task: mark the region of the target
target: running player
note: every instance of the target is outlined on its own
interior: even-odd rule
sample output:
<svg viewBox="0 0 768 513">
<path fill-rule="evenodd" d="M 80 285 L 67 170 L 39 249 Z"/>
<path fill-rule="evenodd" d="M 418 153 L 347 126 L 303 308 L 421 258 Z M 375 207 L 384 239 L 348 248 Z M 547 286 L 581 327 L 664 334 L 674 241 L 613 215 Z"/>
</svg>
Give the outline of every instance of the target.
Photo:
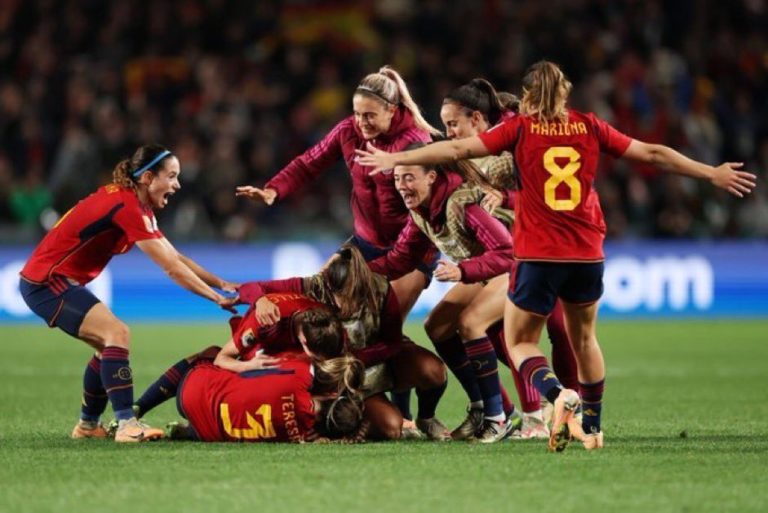
<svg viewBox="0 0 768 513">
<path fill-rule="evenodd" d="M 663 170 L 705 180 L 739 197 L 750 192 L 755 186 L 756 175 L 739 170 L 741 163 L 725 163 L 714 167 L 692 160 L 664 145 L 644 143 L 623 134 L 595 116 L 565 108 L 572 86 L 557 65 L 545 60 L 532 65 L 525 75 L 521 114 L 475 137 L 438 143 L 404 153 L 388 154 L 370 145 L 368 151 L 361 151 L 360 163 L 376 170 L 392 169 L 396 165 L 430 164 L 513 151 L 518 169 L 520 185 L 515 204 L 516 219 L 514 227 L 515 255 L 519 262 L 514 290 L 505 308 L 505 332 L 513 363 L 524 379 L 532 383 L 554 406 L 552 433 L 549 443 L 550 450 L 562 450 L 570 438 L 569 427 L 588 450 L 604 446 L 600 421 L 605 374 L 603 357 L 595 333 L 598 301 L 602 293 L 604 220 L 593 184 L 601 152 L 655 165 Z M 565 317 L 578 364 L 581 397 L 584 402 L 582 426 L 572 422 L 573 410 L 580 405 L 579 393 L 560 384 L 537 345 L 540 333 L 558 298 L 562 300 Z"/>
<path fill-rule="evenodd" d="M 72 433 L 72 438 L 103 438 L 107 433 L 98 421 L 109 400 L 120 425 L 114 440 L 121 442 L 135 442 L 159 437 L 163 432 L 140 423 L 132 414 L 133 384 L 129 358 L 129 329 L 84 286 L 99 275 L 114 255 L 127 252 L 135 244 L 181 286 L 223 307 L 231 308 L 232 302 L 211 288 L 234 291 L 238 285 L 221 279 L 177 251 L 158 228 L 153 211 L 164 208 L 173 194 L 179 190 L 180 165 L 176 156 L 162 146 L 148 145 L 139 148 L 130 159 L 119 162 L 113 172 L 114 183 L 102 187 L 81 201 L 62 217 L 35 249 L 21 272 L 20 290 L 28 307 L 48 323 L 85 342 L 97 351 L 85 368 L 81 417 Z"/>
</svg>

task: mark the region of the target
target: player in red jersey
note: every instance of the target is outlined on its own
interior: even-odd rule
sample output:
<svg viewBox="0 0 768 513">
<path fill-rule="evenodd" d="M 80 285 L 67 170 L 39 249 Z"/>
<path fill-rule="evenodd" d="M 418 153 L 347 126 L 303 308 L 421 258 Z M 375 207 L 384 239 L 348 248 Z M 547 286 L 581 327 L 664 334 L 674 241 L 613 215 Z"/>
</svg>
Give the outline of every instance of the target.
<svg viewBox="0 0 768 513">
<path fill-rule="evenodd" d="M 508 149 L 514 153 L 520 182 L 515 203 L 516 216 L 514 229 L 515 257 L 519 262 L 514 290 L 505 310 L 505 332 L 513 363 L 524 378 L 532 383 L 555 407 L 549 450 L 562 450 L 570 438 L 569 429 L 590 449 L 603 447 L 603 437 L 600 422 L 605 373 L 603 357 L 595 333 L 598 300 L 602 293 L 604 220 L 593 185 L 600 152 L 656 165 L 666 171 L 706 180 L 740 198 L 755 187 L 755 175 L 740 170 L 741 163 L 725 163 L 715 167 L 692 160 L 664 145 L 645 143 L 626 136 L 592 114 L 586 114 L 565 108 L 571 85 L 557 65 L 542 60 L 533 65 L 525 75 L 521 114 L 475 137 L 443 142 L 400 154 L 387 154 L 370 145 L 368 151 L 360 151 L 360 163 L 381 170 L 409 164 L 431 164 L 498 153 Z M 579 393 L 570 389 L 563 389 L 537 345 L 540 333 L 558 297 L 562 300 L 567 325 L 577 359 L 581 394 L 584 404 L 582 426 L 572 422 L 574 409 L 580 405 Z"/>
<path fill-rule="evenodd" d="M 209 361 L 226 370 L 242 372 L 276 367 L 283 357 L 305 355 L 319 361 L 338 357 L 345 353 L 343 328 L 337 316 L 327 308 L 297 294 L 269 294 L 270 300 L 277 301 L 283 308 L 282 318 L 270 325 L 263 325 L 255 318 L 253 308 L 243 317 L 236 317 L 237 323 L 231 322 L 232 335 L 224 347 L 212 346 L 179 361 L 148 387 L 134 405 L 135 416 L 140 417 L 175 394 L 181 377 L 200 361 Z"/>
<path fill-rule="evenodd" d="M 476 78 L 446 94 L 440 113 L 447 135 L 451 139 L 461 139 L 479 135 L 505 119 L 513 118 L 519 109 L 519 101 L 516 96 L 505 92 L 498 92 L 490 82 L 481 78 Z M 530 384 L 523 380 L 512 364 L 508 362 L 503 334 L 503 323 L 500 319 L 498 326 L 493 326 L 487 331 L 499 354 L 499 360 L 511 367 L 523 414 L 523 423 L 520 430 L 513 433 L 512 438 L 549 438 L 549 429 L 544 421 L 539 392 Z M 486 194 L 480 204 L 491 213 L 500 204 L 513 209 L 516 185 L 514 162 L 511 153 L 506 151 L 498 155 L 491 155 L 470 160 L 485 176 L 494 188 L 483 189 Z M 567 388 L 578 386 L 577 365 L 565 327 L 561 304 L 559 300 L 547 321 L 547 332 L 552 345 L 552 357 L 555 373 Z M 514 278 L 514 267 L 509 276 Z"/>
<path fill-rule="evenodd" d="M 320 363 L 304 358 L 283 360 L 277 368 L 236 373 L 205 363 L 195 366 L 184 378 L 179 388 L 177 404 L 180 412 L 187 419 L 194 438 L 206 442 L 295 442 L 314 441 L 319 436 L 337 438 L 351 435 L 358 430 L 362 421 L 362 402 L 355 390 L 349 391 L 343 383 L 363 383 L 363 364 L 351 357 L 339 357 Z M 326 367 L 344 367 L 342 378 L 330 379 Z"/>
<path fill-rule="evenodd" d="M 397 298 L 385 277 L 371 272 L 358 249 L 347 243 L 320 273 L 311 277 L 244 283 L 239 289 L 241 301 L 255 304 L 257 317 L 266 323 L 270 312 L 276 309 L 264 295 L 273 292 L 292 292 L 304 294 L 328 306 L 338 313 L 346 332 L 349 351 L 368 366 L 366 409 L 366 418 L 371 424 L 371 437 L 383 439 L 400 439 L 402 432 L 403 418 L 399 410 L 380 392 L 415 388 L 418 399 L 418 419 L 434 419 L 436 406 L 445 389 L 446 383 L 445 366 L 436 355 L 406 339 L 401 331 L 403 323 Z M 435 421 L 426 434 L 431 439 L 445 440 L 448 434 Z"/>
<path fill-rule="evenodd" d="M 101 272 L 114 255 L 126 252 L 135 244 L 181 286 L 222 306 L 229 307 L 231 301 L 210 288 L 234 291 L 237 285 L 222 280 L 176 250 L 158 228 L 153 211 L 165 208 L 170 197 L 179 189 L 180 165 L 178 159 L 166 149 L 157 145 L 140 146 L 131 159 L 120 162 L 113 172 L 114 183 L 102 187 L 81 201 L 62 217 L 35 249 L 21 272 L 20 289 L 26 304 L 52 327 L 58 327 L 70 335 L 86 342 L 98 352 L 86 365 L 81 417 L 72 434 L 73 438 L 105 437 L 106 433 L 98 421 L 109 399 L 120 425 L 115 440 L 121 442 L 130 442 L 159 437 L 162 432 L 139 423 L 132 413 L 133 391 L 132 373 L 129 364 L 129 328 L 84 286 Z"/>
<path fill-rule="evenodd" d="M 190 421 L 188 425 L 177 423 L 169 423 L 169 437 L 176 439 L 191 439 L 209 442 L 293 442 L 313 441 L 319 436 L 333 438 L 348 437 L 360 429 L 362 420 L 362 398 L 360 391 L 364 378 L 364 365 L 349 355 L 319 361 L 304 354 L 282 353 L 270 367 L 255 367 L 238 373 L 221 368 L 211 363 L 218 347 L 211 347 L 172 366 L 146 391 L 142 398 L 152 394 L 158 383 L 163 383 L 160 394 L 151 402 L 138 402 L 135 408 L 138 415 L 143 415 L 169 398 L 176 396 L 179 412 Z"/>
<path fill-rule="evenodd" d="M 272 293 L 263 297 L 276 307 L 263 322 L 257 316 L 256 306 L 252 305 L 242 318 L 233 333 L 232 337 L 216 357 L 215 364 L 220 367 L 237 372 L 253 369 L 251 361 L 254 354 L 274 355 L 287 352 L 305 353 L 317 359 L 325 359 L 339 356 L 344 350 L 343 328 L 337 317 L 328 307 L 301 294 L 293 293 Z"/>
</svg>

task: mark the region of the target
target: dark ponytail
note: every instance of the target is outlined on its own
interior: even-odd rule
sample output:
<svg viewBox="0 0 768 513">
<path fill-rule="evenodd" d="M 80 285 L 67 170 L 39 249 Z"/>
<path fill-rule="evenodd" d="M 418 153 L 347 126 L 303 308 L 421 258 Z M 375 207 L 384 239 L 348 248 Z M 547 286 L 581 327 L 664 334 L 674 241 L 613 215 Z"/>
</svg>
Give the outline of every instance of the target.
<svg viewBox="0 0 768 513">
<path fill-rule="evenodd" d="M 505 112 L 517 112 L 519 108 L 519 101 L 515 95 L 505 92 L 498 92 L 490 82 L 482 78 L 474 78 L 470 82 L 455 89 L 446 96 L 443 103 L 453 103 L 467 110 L 469 115 L 476 110 L 492 125 L 498 124 Z"/>
<path fill-rule="evenodd" d="M 166 159 L 173 156 L 171 152 L 161 145 L 152 144 L 142 146 L 137 149 L 131 158 L 120 161 L 115 167 L 113 171 L 113 182 L 121 186 L 134 189 L 141 175 L 144 171 L 149 171 L 156 175 L 163 167 Z"/>
</svg>

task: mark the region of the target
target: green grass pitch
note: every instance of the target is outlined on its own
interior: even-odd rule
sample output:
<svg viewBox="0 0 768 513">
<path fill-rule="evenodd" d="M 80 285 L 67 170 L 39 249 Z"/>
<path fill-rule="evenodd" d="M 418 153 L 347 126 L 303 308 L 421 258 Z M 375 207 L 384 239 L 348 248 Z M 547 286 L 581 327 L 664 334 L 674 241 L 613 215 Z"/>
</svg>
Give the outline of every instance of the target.
<svg viewBox="0 0 768 513">
<path fill-rule="evenodd" d="M 602 322 L 598 329 L 606 357 L 608 374 L 604 412 L 605 450 L 588 453 L 575 444 L 562 454 L 548 454 L 542 442 L 506 442 L 490 446 L 453 443 L 399 442 L 343 446 L 215 444 L 168 442 L 123 447 L 108 441 L 74 441 L 67 438 L 78 414 L 82 370 L 89 356 L 87 348 L 58 331 L 39 326 L 0 326 L 0 513 L 100 511 L 119 512 L 350 511 L 361 512 L 546 511 L 579 512 L 768 512 L 768 320 L 746 321 Z M 225 342 L 228 328 L 224 323 L 217 325 L 164 326 L 133 325 L 132 360 L 138 393 L 176 360 L 209 344 Z M 437 414 L 451 427 L 461 420 L 466 402 L 453 379 Z M 148 416 L 148 421 L 159 425 L 179 417 L 170 401 Z M 413 323 L 408 331 L 423 344 L 423 331 Z M 511 382 L 507 369 L 501 369 L 506 382 Z"/>
</svg>

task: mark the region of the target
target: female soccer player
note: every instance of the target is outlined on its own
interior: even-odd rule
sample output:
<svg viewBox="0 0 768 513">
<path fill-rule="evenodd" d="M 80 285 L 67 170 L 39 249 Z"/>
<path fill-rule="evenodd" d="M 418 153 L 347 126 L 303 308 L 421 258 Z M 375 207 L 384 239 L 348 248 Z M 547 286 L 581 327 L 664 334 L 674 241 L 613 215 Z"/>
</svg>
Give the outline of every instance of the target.
<svg viewBox="0 0 768 513">
<path fill-rule="evenodd" d="M 359 248 L 367 261 L 378 257 L 393 245 L 406 220 L 407 214 L 389 176 L 371 176 L 357 161 L 355 150 L 365 147 L 366 142 L 373 142 L 379 147 L 397 151 L 414 142 L 430 140 L 430 134 L 437 135 L 441 133 L 424 119 L 401 76 L 392 68 L 385 66 L 376 73 L 369 74 L 359 83 L 352 98 L 353 114 L 336 125 L 320 142 L 292 161 L 261 188 L 246 186 L 237 187 L 237 195 L 265 202 L 270 205 L 298 190 L 342 158 L 348 167 L 352 180 L 351 205 L 354 223 L 354 234 L 349 241 Z M 410 310 L 421 292 L 429 283 L 426 274 L 431 276 L 430 262 L 425 263 L 421 272 L 414 272 L 393 283 L 404 317 Z"/>
<path fill-rule="evenodd" d="M 421 166 L 397 166 L 394 170 L 394 182 L 411 214 L 393 249 L 383 256 L 369 263 L 372 270 L 393 279 L 412 270 L 428 251 L 438 248 L 459 265 L 441 259 L 434 276 L 441 281 L 458 282 L 431 312 L 425 323 L 425 328 L 438 353 L 457 377 L 470 400 L 469 414 L 466 421 L 452 433 L 453 439 L 473 439 L 482 443 L 494 443 L 506 437 L 519 423 L 507 419 L 502 402 L 495 350 L 486 333 L 488 328 L 503 317 L 505 292 L 508 287 L 508 273 L 513 264 L 512 241 L 508 228 L 484 210 L 479 204 L 483 193 L 478 187 L 462 183 L 462 177 L 455 173 Z M 497 207 L 494 212 L 509 224 L 513 213 Z"/>
<path fill-rule="evenodd" d="M 363 417 L 362 399 L 358 390 L 364 378 L 363 364 L 349 355 L 319 362 L 303 357 L 281 361 L 279 368 L 252 371 L 238 374 L 207 363 L 199 364 L 190 370 L 179 387 L 177 404 L 180 412 L 189 422 L 189 427 L 195 439 L 207 442 L 297 442 L 314 441 L 319 437 L 338 438 L 352 435 L 359 430 Z"/>
<path fill-rule="evenodd" d="M 519 109 L 519 101 L 516 96 L 505 92 L 498 92 L 490 82 L 481 78 L 476 78 L 448 93 L 443 102 L 440 113 L 448 138 L 457 139 L 472 137 L 485 132 L 498 123 L 515 115 Z M 500 204 L 514 209 L 515 179 L 514 161 L 511 152 L 504 151 L 499 155 L 489 155 L 471 160 L 485 176 L 493 187 L 484 189 L 485 196 L 480 203 L 490 213 Z M 552 344 L 552 354 L 554 370 L 563 384 L 570 388 L 578 385 L 577 366 L 565 328 L 562 308 L 559 301 L 547 321 L 547 332 Z M 534 438 L 549 438 L 549 430 L 542 415 L 540 395 L 534 387 L 521 379 L 514 366 L 510 365 L 523 412 L 523 423 L 520 430 L 513 433 L 512 437 L 525 439 Z M 492 335 L 502 332 L 501 325 L 488 332 L 495 347 L 504 345 L 504 340 L 496 340 Z M 509 277 L 514 278 L 514 268 Z"/>
<path fill-rule="evenodd" d="M 376 73 L 368 74 L 355 89 L 352 100 L 353 114 L 336 125 L 324 139 L 291 162 L 266 184 L 263 189 L 249 186 L 237 187 L 237 194 L 271 205 L 275 201 L 286 197 L 303 186 L 342 158 L 348 167 L 352 181 L 351 205 L 354 224 L 354 233 L 349 241 L 360 249 L 367 261 L 382 255 L 393 245 L 408 216 L 388 176 L 371 176 L 358 164 L 354 150 L 365 147 L 366 142 L 373 142 L 379 147 L 397 151 L 416 141 L 430 141 L 430 135 L 440 135 L 439 131 L 425 120 L 400 74 L 386 65 Z M 399 302 L 403 320 L 411 310 L 422 290 L 428 286 L 437 255 L 429 254 L 417 269 L 392 284 Z M 410 419 L 409 393 L 393 396 L 404 415 Z"/>
<path fill-rule="evenodd" d="M 366 419 L 371 422 L 371 438 L 400 439 L 403 417 L 381 392 L 415 388 L 418 400 L 417 425 L 430 439 L 445 440 L 449 438 L 446 427 L 435 417 L 436 407 L 446 387 L 446 373 L 442 361 L 429 351 L 409 341 L 402 333 L 402 319 L 397 298 L 385 277 L 371 272 L 359 250 L 350 244 L 345 244 L 321 272 L 311 277 L 244 283 L 239 290 L 241 302 L 255 303 L 257 318 L 266 324 L 277 309 L 264 295 L 273 292 L 291 292 L 303 294 L 334 309 L 338 314 L 347 333 L 348 347 L 355 356 L 364 361 L 369 370 L 369 378 L 365 381 L 369 396 L 365 401 Z"/>
<path fill-rule="evenodd" d="M 71 434 L 73 438 L 103 438 L 107 434 L 98 421 L 109 399 L 119 424 L 115 440 L 119 442 L 135 442 L 159 437 L 163 433 L 139 422 L 132 414 L 133 384 L 129 358 L 129 329 L 84 286 L 98 275 L 115 254 L 125 253 L 135 244 L 181 286 L 223 307 L 231 307 L 232 302 L 210 287 L 234 292 L 237 285 L 219 278 L 176 250 L 158 228 L 153 211 L 164 208 L 173 194 L 179 190 L 180 165 L 178 159 L 168 150 L 158 145 L 147 145 L 139 148 L 130 159 L 120 162 L 113 171 L 113 183 L 102 187 L 81 201 L 62 217 L 36 248 L 21 272 L 20 289 L 26 303 L 32 311 L 48 323 L 85 342 L 97 351 L 85 368 L 81 418 Z"/>
<path fill-rule="evenodd" d="M 645 143 L 626 136 L 595 116 L 565 108 L 572 86 L 557 65 L 542 60 L 529 68 L 524 79 L 521 114 L 475 137 L 443 142 L 403 153 L 389 154 L 369 145 L 368 151 L 359 151 L 361 164 L 371 166 L 374 171 L 390 169 L 397 165 L 431 164 L 510 151 L 514 154 L 520 178 L 520 188 L 516 199 L 514 233 L 516 258 L 519 262 L 514 291 L 506 305 L 505 332 L 513 363 L 524 379 L 532 383 L 555 406 L 549 450 L 562 450 L 570 438 L 569 427 L 588 449 L 602 448 L 603 442 L 600 419 L 605 374 L 603 357 L 596 336 L 597 302 L 602 293 L 604 221 L 593 185 L 600 152 L 656 165 L 666 171 L 706 180 L 741 198 L 755 187 L 756 176 L 740 170 L 742 163 L 724 163 L 716 167 L 692 160 L 664 145 Z M 573 411 L 580 403 L 579 393 L 570 389 L 564 389 L 552 372 L 537 344 L 539 335 L 557 299 L 561 299 L 578 366 L 581 396 L 584 402 L 582 427 L 572 422 Z"/>
<path fill-rule="evenodd" d="M 294 442 L 314 441 L 318 436 L 337 438 L 353 435 L 360 427 L 362 420 L 362 396 L 360 392 L 364 378 L 364 365 L 351 356 L 340 356 L 320 361 L 302 354 L 282 353 L 269 368 L 255 367 L 238 373 L 214 365 L 211 360 L 218 348 L 214 346 L 179 362 L 167 370 L 141 397 L 150 396 L 153 389 L 162 389 L 163 393 L 150 403 L 137 403 L 137 412 L 142 415 L 171 397 L 178 396 L 177 405 L 181 414 L 189 421 L 189 425 L 173 423 L 169 425 L 172 439 L 191 439 L 209 442 Z"/>
</svg>

